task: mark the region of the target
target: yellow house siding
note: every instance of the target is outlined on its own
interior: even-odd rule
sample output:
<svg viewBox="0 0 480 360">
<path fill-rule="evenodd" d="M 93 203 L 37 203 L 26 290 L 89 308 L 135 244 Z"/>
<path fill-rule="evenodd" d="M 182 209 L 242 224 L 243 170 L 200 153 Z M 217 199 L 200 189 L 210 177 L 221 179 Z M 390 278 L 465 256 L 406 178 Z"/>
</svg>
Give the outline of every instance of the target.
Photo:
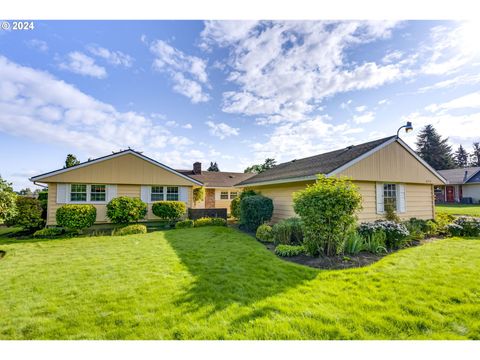
<svg viewBox="0 0 480 360">
<path fill-rule="evenodd" d="M 352 178 L 358 181 L 376 181 L 429 184 L 443 184 L 440 180 L 401 145 L 396 142 L 394 142 L 341 172 L 339 175 L 344 175 Z"/>
<path fill-rule="evenodd" d="M 117 185 L 117 195 L 118 197 L 123 196 L 134 198 L 140 198 L 141 196 L 141 185 Z"/>
<path fill-rule="evenodd" d="M 293 192 L 304 189 L 308 184 L 314 182 L 299 182 L 297 183 L 284 184 L 256 187 L 254 188 L 273 200 L 274 210 L 272 222 L 277 222 L 282 219 L 297 216 L 293 209 Z M 405 184 L 406 200 L 406 212 L 398 214 L 402 219 L 407 219 L 414 217 L 425 219 L 430 219 L 434 217 L 434 209 L 432 206 L 432 186 L 427 184 L 409 184 Z M 352 181 L 357 185 L 362 196 L 362 204 L 363 208 L 358 214 L 359 221 L 372 221 L 384 218 L 383 214 L 377 214 L 376 207 L 376 182 L 358 181 Z"/>
<path fill-rule="evenodd" d="M 130 153 L 120 156 L 65 172 L 42 179 L 41 182 L 50 183 L 50 182 L 104 184 L 156 184 L 186 186 L 193 186 L 192 182 L 178 175 L 153 164 Z"/>
<path fill-rule="evenodd" d="M 49 183 L 48 186 L 48 191 L 47 212 L 47 225 L 55 225 L 56 223 L 55 217 L 56 211 L 56 210 L 60 205 L 57 206 L 56 202 L 57 192 L 57 187 L 55 183 Z"/>
</svg>

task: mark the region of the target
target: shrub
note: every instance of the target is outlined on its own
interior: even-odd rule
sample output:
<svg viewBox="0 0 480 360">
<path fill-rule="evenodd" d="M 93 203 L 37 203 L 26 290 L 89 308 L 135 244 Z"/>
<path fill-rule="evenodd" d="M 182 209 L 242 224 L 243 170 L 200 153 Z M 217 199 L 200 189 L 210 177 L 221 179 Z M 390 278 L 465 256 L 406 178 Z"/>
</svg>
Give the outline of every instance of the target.
<svg viewBox="0 0 480 360">
<path fill-rule="evenodd" d="M 394 204 L 388 203 L 386 203 L 384 208 L 385 210 L 385 219 L 389 221 L 392 221 L 398 223 L 400 222 L 400 219 L 397 214 L 393 205 Z"/>
<path fill-rule="evenodd" d="M 10 225 L 20 226 L 26 230 L 31 231 L 36 230 L 41 228 L 45 226 L 45 221 L 42 217 L 43 210 L 41 204 L 37 199 L 23 196 L 18 196 L 16 200 L 16 209 L 17 211 L 15 216 L 7 222 Z"/>
<path fill-rule="evenodd" d="M 435 222 L 437 225 L 437 230 L 439 234 L 444 234 L 442 235 L 448 234 L 448 230 L 447 225 L 452 224 L 455 219 L 456 218 L 452 215 L 447 213 L 443 213 L 439 212 L 440 213 L 436 213 Z"/>
<path fill-rule="evenodd" d="M 355 231 L 351 231 L 347 236 L 344 243 L 343 248 L 343 252 L 346 254 L 351 254 L 353 255 L 358 253 L 364 249 L 364 240 L 362 236 L 357 232 Z"/>
<path fill-rule="evenodd" d="M 193 189 L 193 199 L 194 203 L 196 203 L 200 201 L 203 201 L 205 197 L 205 188 L 203 187 L 198 187 Z"/>
<path fill-rule="evenodd" d="M 373 233 L 364 238 L 363 249 L 366 251 L 376 254 L 384 252 L 387 252 L 386 243 L 386 233 L 382 230 Z"/>
<path fill-rule="evenodd" d="M 355 212 L 361 208 L 361 196 L 354 184 L 346 178 L 328 177 L 320 175 L 315 184 L 309 186 L 304 190 L 294 193 L 293 198 L 295 212 L 301 217 L 304 237 L 304 245 L 307 252 L 311 255 L 316 255 L 322 253 L 328 256 L 334 255 L 339 252 L 347 235 L 352 229 L 356 221 Z"/>
<path fill-rule="evenodd" d="M 261 241 L 266 242 L 273 242 L 273 236 L 272 227 L 266 224 L 261 224 L 257 229 L 256 234 L 256 238 Z"/>
<path fill-rule="evenodd" d="M 463 227 L 459 225 L 453 223 L 451 224 L 446 225 L 445 229 L 448 235 L 453 236 L 461 236 L 463 231 Z"/>
<path fill-rule="evenodd" d="M 183 221 L 179 221 L 175 224 L 175 228 L 177 229 L 188 228 L 193 228 L 194 226 L 194 221 L 190 219 L 188 219 Z"/>
<path fill-rule="evenodd" d="M 93 225 L 96 219 L 96 208 L 92 205 L 83 204 L 79 205 L 73 204 L 67 204 L 69 205 L 64 205 L 57 209 L 56 214 L 56 220 L 57 224 L 68 229 L 72 229 L 79 230 L 87 228 Z"/>
<path fill-rule="evenodd" d="M 427 227 L 426 225 L 426 221 L 421 219 L 413 218 L 412 218 L 403 223 L 409 232 L 410 234 L 410 238 L 414 240 L 419 240 L 424 239 Z"/>
<path fill-rule="evenodd" d="M 455 219 L 454 224 L 458 225 L 462 227 L 461 236 L 471 236 L 473 237 L 480 236 L 480 219 L 469 217 L 462 216 Z"/>
<path fill-rule="evenodd" d="M 231 202 L 230 206 L 231 214 L 234 217 L 238 219 L 240 218 L 240 201 L 244 198 L 245 198 L 249 196 L 258 195 L 258 193 L 252 189 L 244 189 L 239 195 L 238 197 L 234 198 Z"/>
<path fill-rule="evenodd" d="M 380 230 L 384 232 L 386 237 L 386 244 L 387 248 L 392 249 L 397 249 L 402 247 L 406 245 L 407 238 L 410 234 L 405 225 L 396 223 L 391 221 L 382 220 L 378 220 L 374 222 L 369 222 L 361 223 L 357 229 L 358 232 L 366 239 L 367 237 Z"/>
<path fill-rule="evenodd" d="M 65 232 L 63 228 L 55 227 L 49 227 L 51 228 L 46 228 L 39 230 L 36 231 L 33 235 L 34 238 L 53 238 L 61 235 Z"/>
<path fill-rule="evenodd" d="M 425 224 L 425 233 L 429 236 L 434 236 L 438 235 L 438 226 L 436 222 L 432 220 L 427 220 Z"/>
<path fill-rule="evenodd" d="M 144 218 L 147 213 L 147 204 L 143 203 L 140 198 L 133 198 L 125 196 L 121 196 L 113 199 L 107 204 L 107 211 L 106 215 L 113 223 L 120 224 L 127 224 L 132 222 L 136 222 Z"/>
<path fill-rule="evenodd" d="M 164 220 L 173 221 L 177 220 L 183 216 L 186 212 L 186 206 L 184 202 L 178 201 L 159 201 L 152 204 L 152 211 L 155 215 Z"/>
<path fill-rule="evenodd" d="M 305 250 L 304 246 L 300 245 L 291 245 L 279 244 L 275 249 L 275 254 L 279 256 L 285 257 L 289 257 L 296 256 L 303 254 Z"/>
<path fill-rule="evenodd" d="M 246 228 L 247 230 L 254 231 L 262 224 L 269 221 L 271 219 L 273 212 L 273 202 L 270 198 L 260 195 L 252 195 L 243 198 L 240 202 L 240 224 Z"/>
<path fill-rule="evenodd" d="M 147 232 L 147 228 L 145 225 L 141 224 L 134 224 L 126 226 L 114 230 L 111 235 L 118 236 L 122 236 L 136 234 L 146 234 Z"/>
<path fill-rule="evenodd" d="M 279 222 L 273 226 L 273 234 L 275 243 L 280 244 L 286 244 L 288 245 L 297 244 L 299 245 L 303 243 L 303 234 L 301 218 L 293 217 L 291 218 L 285 219 Z"/>
<path fill-rule="evenodd" d="M 0 224 L 6 223 L 9 227 L 9 221 L 15 217 L 17 212 L 16 205 L 17 194 L 13 191 L 12 184 L 3 179 L 0 174 Z"/>
<path fill-rule="evenodd" d="M 204 217 L 198 219 L 194 221 L 194 227 L 213 226 L 226 226 L 227 223 L 225 219 L 221 218 L 214 218 Z"/>
</svg>

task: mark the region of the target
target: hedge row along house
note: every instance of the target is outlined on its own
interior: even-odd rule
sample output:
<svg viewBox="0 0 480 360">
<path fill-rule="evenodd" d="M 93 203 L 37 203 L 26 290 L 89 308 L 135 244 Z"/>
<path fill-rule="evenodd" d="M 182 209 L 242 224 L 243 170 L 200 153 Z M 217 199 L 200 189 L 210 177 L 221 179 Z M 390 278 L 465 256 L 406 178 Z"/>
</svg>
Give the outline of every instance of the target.
<svg viewBox="0 0 480 360">
<path fill-rule="evenodd" d="M 400 218 L 405 219 L 413 217 L 424 219 L 430 219 L 435 217 L 434 185 L 445 185 L 445 179 L 424 161 L 404 142 L 396 136 L 391 136 L 385 138 L 301 159 L 297 159 L 281 164 L 237 184 L 239 186 L 250 187 L 273 199 L 274 209 L 272 222 L 295 216 L 293 208 L 293 193 L 315 182 L 318 174 L 323 174 L 327 176 L 348 176 L 357 185 L 362 196 L 362 204 L 363 208 L 358 215 L 360 221 L 371 221 L 385 217 L 385 204 L 389 203 L 393 206 Z"/>
<path fill-rule="evenodd" d="M 306 158 L 282 163 L 258 175 L 226 172 L 203 172 L 200 163 L 195 163 L 192 170 L 176 170 L 130 149 L 93 160 L 65 169 L 61 169 L 33 177 L 29 180 L 49 185 L 47 215 L 47 225 L 56 225 L 55 212 L 62 204 L 93 204 L 97 209 L 96 223 L 107 223 L 106 204 L 112 199 L 119 196 L 137 197 L 149 205 L 146 220 L 158 220 L 151 210 L 151 203 L 161 200 L 185 201 L 187 208 L 230 208 L 230 203 L 244 187 L 250 187 L 273 199 L 274 207 L 273 221 L 294 216 L 292 194 L 314 182 L 319 174 L 350 177 L 359 188 L 362 196 L 363 208 L 359 215 L 359 221 L 369 221 L 384 217 L 386 203 L 391 203 L 401 218 L 415 217 L 424 219 L 435 218 L 434 186 L 445 185 L 445 179 L 425 162 L 399 138 L 392 136 L 385 138 Z M 203 201 L 193 203 L 193 191 L 194 187 L 205 187 L 205 197 Z"/>
<path fill-rule="evenodd" d="M 147 221 L 159 220 L 153 213 L 151 208 L 152 202 L 164 200 L 181 201 L 186 203 L 187 208 L 225 208 L 230 209 L 230 202 L 242 189 L 233 185 L 238 182 L 247 179 L 251 174 L 201 171 L 201 163 L 195 163 L 192 170 L 176 170 L 145 156 L 139 152 L 130 149 L 82 163 L 72 167 L 60 169 L 33 177 L 29 180 L 48 185 L 47 225 L 56 225 L 56 209 L 65 204 L 93 204 L 97 210 L 96 224 L 108 223 L 110 219 L 106 218 L 106 205 L 112 199 L 119 196 L 136 197 L 148 204 Z M 194 203 L 193 198 L 193 191 L 194 187 L 205 187 L 206 195 L 202 202 Z"/>
</svg>

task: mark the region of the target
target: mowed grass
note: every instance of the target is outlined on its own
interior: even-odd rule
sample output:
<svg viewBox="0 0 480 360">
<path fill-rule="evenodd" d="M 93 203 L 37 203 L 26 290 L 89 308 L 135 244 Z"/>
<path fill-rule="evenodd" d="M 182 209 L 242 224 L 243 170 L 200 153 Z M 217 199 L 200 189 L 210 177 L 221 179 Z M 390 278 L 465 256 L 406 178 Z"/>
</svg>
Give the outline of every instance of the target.
<svg viewBox="0 0 480 360">
<path fill-rule="evenodd" d="M 480 204 L 443 204 L 439 205 L 436 205 L 436 212 L 447 213 L 453 215 L 462 216 L 460 215 L 469 216 L 480 217 Z"/>
<path fill-rule="evenodd" d="M 231 228 L 207 227 L 166 231 L 120 237 L 91 237 L 36 241 L 0 242 L 0 249 L 8 252 L 0 262 L 0 339 L 480 339 L 480 239 L 445 239 L 397 252 L 368 267 L 349 270 L 321 271 L 290 263 L 277 258 L 254 239 Z"/>
</svg>

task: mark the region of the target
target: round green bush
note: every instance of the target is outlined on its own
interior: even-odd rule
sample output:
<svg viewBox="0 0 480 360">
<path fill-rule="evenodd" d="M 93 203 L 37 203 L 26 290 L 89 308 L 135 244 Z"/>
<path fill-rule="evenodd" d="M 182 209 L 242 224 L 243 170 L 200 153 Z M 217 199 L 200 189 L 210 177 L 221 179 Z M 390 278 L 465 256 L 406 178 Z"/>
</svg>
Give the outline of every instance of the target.
<svg viewBox="0 0 480 360">
<path fill-rule="evenodd" d="M 234 218 L 239 219 L 240 217 L 240 203 L 243 198 L 245 198 L 249 196 L 257 195 L 258 193 L 252 189 L 244 189 L 239 195 L 239 196 L 235 198 L 231 201 L 230 208 L 231 214 Z"/>
<path fill-rule="evenodd" d="M 56 214 L 56 221 L 58 225 L 70 229 L 74 229 L 79 230 L 87 228 L 91 226 L 95 223 L 96 219 L 96 209 L 93 205 L 81 204 L 68 204 L 64 205 L 57 209 Z"/>
<path fill-rule="evenodd" d="M 254 195 L 252 196 L 244 197 L 240 202 L 240 224 L 248 230 L 252 231 L 256 231 L 259 226 L 265 222 L 267 222 L 271 219 L 273 212 L 273 201 L 269 198 L 262 195 Z"/>
<path fill-rule="evenodd" d="M 296 256 L 303 254 L 305 250 L 304 246 L 300 245 L 288 245 L 280 244 L 282 245 L 278 245 L 275 249 L 275 254 L 279 256 L 285 257 L 289 257 Z"/>
<path fill-rule="evenodd" d="M 273 242 L 273 236 L 272 227 L 266 224 L 261 224 L 257 229 L 256 234 L 256 238 L 261 241 L 266 242 Z"/>
<path fill-rule="evenodd" d="M 164 220 L 174 221 L 182 217 L 186 212 L 186 206 L 184 202 L 178 201 L 157 201 L 152 204 L 152 210 L 153 214 Z"/>
<path fill-rule="evenodd" d="M 107 205 L 107 211 L 106 215 L 113 223 L 122 224 L 127 224 L 132 222 L 136 222 L 144 218 L 147 213 L 147 204 L 141 201 L 141 199 L 123 196 L 112 199 Z"/>
<path fill-rule="evenodd" d="M 179 221 L 175 224 L 175 228 L 177 229 L 188 228 L 193 228 L 194 226 L 194 221 L 190 219 L 188 219 L 183 221 Z"/>
<path fill-rule="evenodd" d="M 14 218 L 11 219 L 9 223 L 10 224 L 21 227 L 27 230 L 31 231 L 42 228 L 45 224 L 45 221 L 42 217 L 43 210 L 41 204 L 37 199 L 23 196 L 18 196 L 16 200 L 16 206 L 17 212 Z"/>
<path fill-rule="evenodd" d="M 117 236 L 122 236 L 136 234 L 146 234 L 147 232 L 147 228 L 145 225 L 141 224 L 134 224 L 123 227 L 122 227 L 113 231 L 112 235 Z"/>
</svg>

